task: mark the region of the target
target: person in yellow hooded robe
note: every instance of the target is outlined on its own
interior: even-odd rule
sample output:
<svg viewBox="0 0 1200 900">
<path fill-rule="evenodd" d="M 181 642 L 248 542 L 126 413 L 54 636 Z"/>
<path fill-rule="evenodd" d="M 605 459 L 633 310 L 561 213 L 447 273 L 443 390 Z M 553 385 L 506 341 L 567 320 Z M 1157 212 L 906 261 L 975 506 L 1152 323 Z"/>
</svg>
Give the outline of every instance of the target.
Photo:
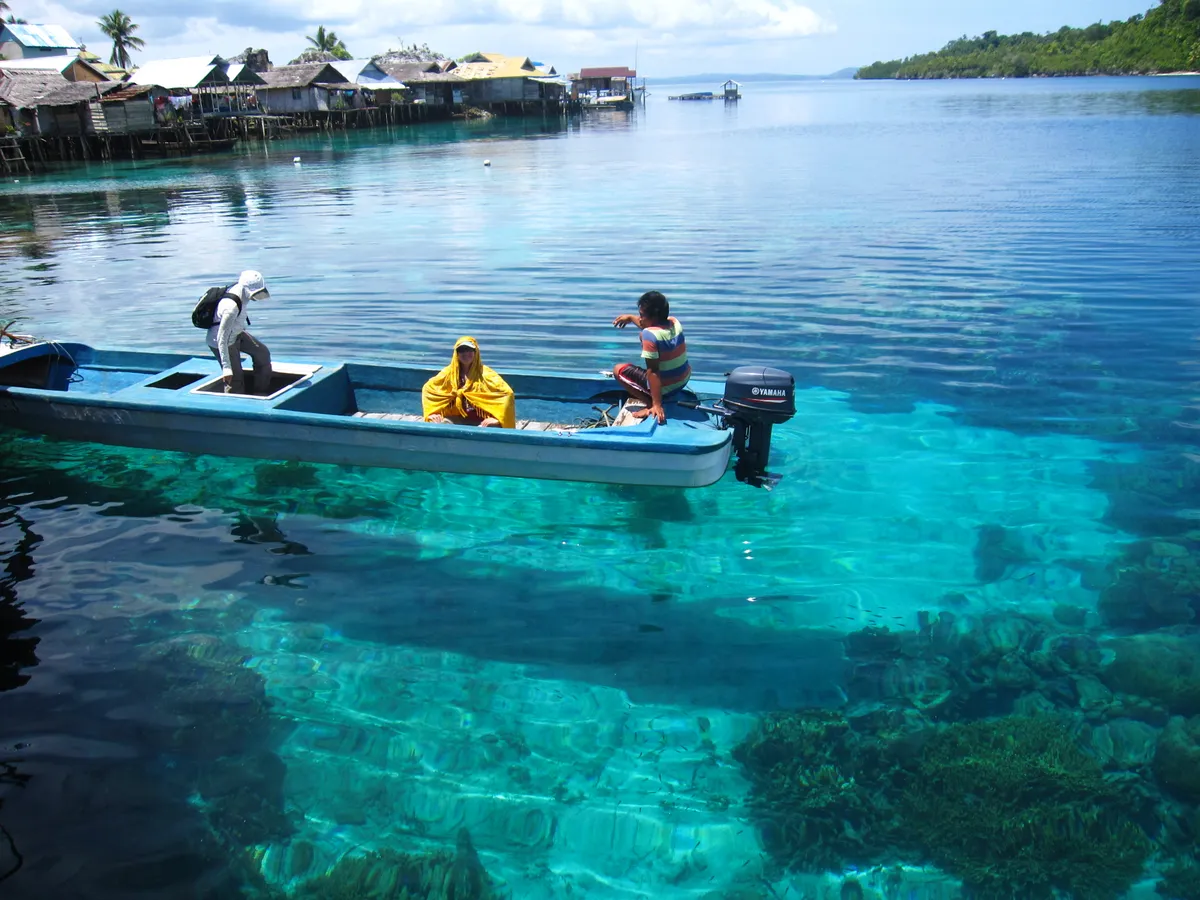
<svg viewBox="0 0 1200 900">
<path fill-rule="evenodd" d="M 516 423 L 514 393 L 510 386 L 492 369 L 482 364 L 478 343 L 473 337 L 465 336 L 456 341 L 451 363 L 426 382 L 422 391 L 423 414 L 425 421 L 494 427 L 514 428 Z"/>
</svg>

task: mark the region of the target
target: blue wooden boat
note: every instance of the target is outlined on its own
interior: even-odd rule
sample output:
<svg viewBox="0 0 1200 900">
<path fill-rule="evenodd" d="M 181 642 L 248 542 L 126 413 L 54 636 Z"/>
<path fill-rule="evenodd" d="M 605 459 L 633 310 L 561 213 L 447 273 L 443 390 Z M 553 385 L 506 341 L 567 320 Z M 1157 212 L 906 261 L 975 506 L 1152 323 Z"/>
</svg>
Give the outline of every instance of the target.
<svg viewBox="0 0 1200 900">
<path fill-rule="evenodd" d="M 794 415 L 793 382 L 787 373 L 763 367 L 743 367 L 732 372 L 725 383 L 692 380 L 688 396 L 668 406 L 668 422 L 661 426 L 650 418 L 622 426 L 607 424 L 625 396 L 609 376 L 515 371 L 502 373 L 517 395 L 518 429 L 477 428 L 427 423 L 420 417 L 420 390 L 433 371 L 422 367 L 334 361 L 277 362 L 267 395 L 226 395 L 215 359 L 176 354 L 96 349 L 80 343 L 37 342 L 0 346 L 0 424 L 73 440 L 213 455 L 602 483 L 691 487 L 708 485 L 723 477 L 733 452 L 739 455 L 738 477 L 760 484 L 765 476 L 771 426 Z"/>
</svg>

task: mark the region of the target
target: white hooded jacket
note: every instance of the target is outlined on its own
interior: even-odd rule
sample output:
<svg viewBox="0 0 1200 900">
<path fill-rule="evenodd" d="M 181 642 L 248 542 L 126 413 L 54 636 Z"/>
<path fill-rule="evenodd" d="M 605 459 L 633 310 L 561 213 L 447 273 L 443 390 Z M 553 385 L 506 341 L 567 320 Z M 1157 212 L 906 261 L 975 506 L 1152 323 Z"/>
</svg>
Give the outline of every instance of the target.
<svg viewBox="0 0 1200 900">
<path fill-rule="evenodd" d="M 253 294 L 257 292 L 264 293 L 262 277 L 256 273 L 243 273 L 239 281 L 229 288 L 228 293 L 237 296 L 241 301 L 240 311 L 237 302 L 227 296 L 220 300 L 214 313 L 213 324 L 207 331 L 207 344 L 219 354 L 223 376 L 232 376 L 232 370 L 230 361 L 233 350 L 239 336 L 247 330 L 249 308 Z M 244 280 L 248 274 L 256 276 L 256 285 L 247 285 Z"/>
</svg>

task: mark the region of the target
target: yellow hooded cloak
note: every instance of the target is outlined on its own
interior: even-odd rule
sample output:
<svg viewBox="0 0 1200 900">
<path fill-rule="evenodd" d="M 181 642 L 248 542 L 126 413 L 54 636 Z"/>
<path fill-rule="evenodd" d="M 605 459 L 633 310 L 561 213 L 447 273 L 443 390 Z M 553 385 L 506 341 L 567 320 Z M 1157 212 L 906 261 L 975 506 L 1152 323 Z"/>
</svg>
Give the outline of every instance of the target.
<svg viewBox="0 0 1200 900">
<path fill-rule="evenodd" d="M 515 407 L 513 390 L 493 369 L 483 365 L 477 342 L 473 337 L 463 336 L 456 341 L 451 363 L 426 382 L 422 391 L 423 415 L 426 421 L 434 414 L 469 417 L 468 403 L 484 415 L 496 418 L 504 428 L 515 428 Z M 475 348 L 474 361 L 463 382 L 456 348 L 468 344 Z"/>
</svg>

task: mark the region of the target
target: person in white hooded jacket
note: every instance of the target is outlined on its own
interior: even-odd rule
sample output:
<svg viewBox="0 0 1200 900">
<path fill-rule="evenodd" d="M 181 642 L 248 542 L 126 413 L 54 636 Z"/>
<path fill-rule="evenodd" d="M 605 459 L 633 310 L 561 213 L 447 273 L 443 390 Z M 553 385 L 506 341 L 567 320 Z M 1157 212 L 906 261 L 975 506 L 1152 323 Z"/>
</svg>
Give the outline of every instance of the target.
<svg viewBox="0 0 1200 900">
<path fill-rule="evenodd" d="M 250 301 L 270 298 L 262 273 L 252 270 L 241 272 L 237 282 L 226 292 L 239 298 L 240 304 L 229 296 L 223 296 L 216 308 L 212 324 L 207 333 L 207 343 L 221 365 L 226 394 L 245 394 L 245 383 L 241 360 L 241 353 L 249 355 L 253 364 L 253 393 L 262 395 L 269 392 L 272 375 L 270 352 L 266 346 L 245 330 L 249 324 L 248 313 Z"/>
</svg>

